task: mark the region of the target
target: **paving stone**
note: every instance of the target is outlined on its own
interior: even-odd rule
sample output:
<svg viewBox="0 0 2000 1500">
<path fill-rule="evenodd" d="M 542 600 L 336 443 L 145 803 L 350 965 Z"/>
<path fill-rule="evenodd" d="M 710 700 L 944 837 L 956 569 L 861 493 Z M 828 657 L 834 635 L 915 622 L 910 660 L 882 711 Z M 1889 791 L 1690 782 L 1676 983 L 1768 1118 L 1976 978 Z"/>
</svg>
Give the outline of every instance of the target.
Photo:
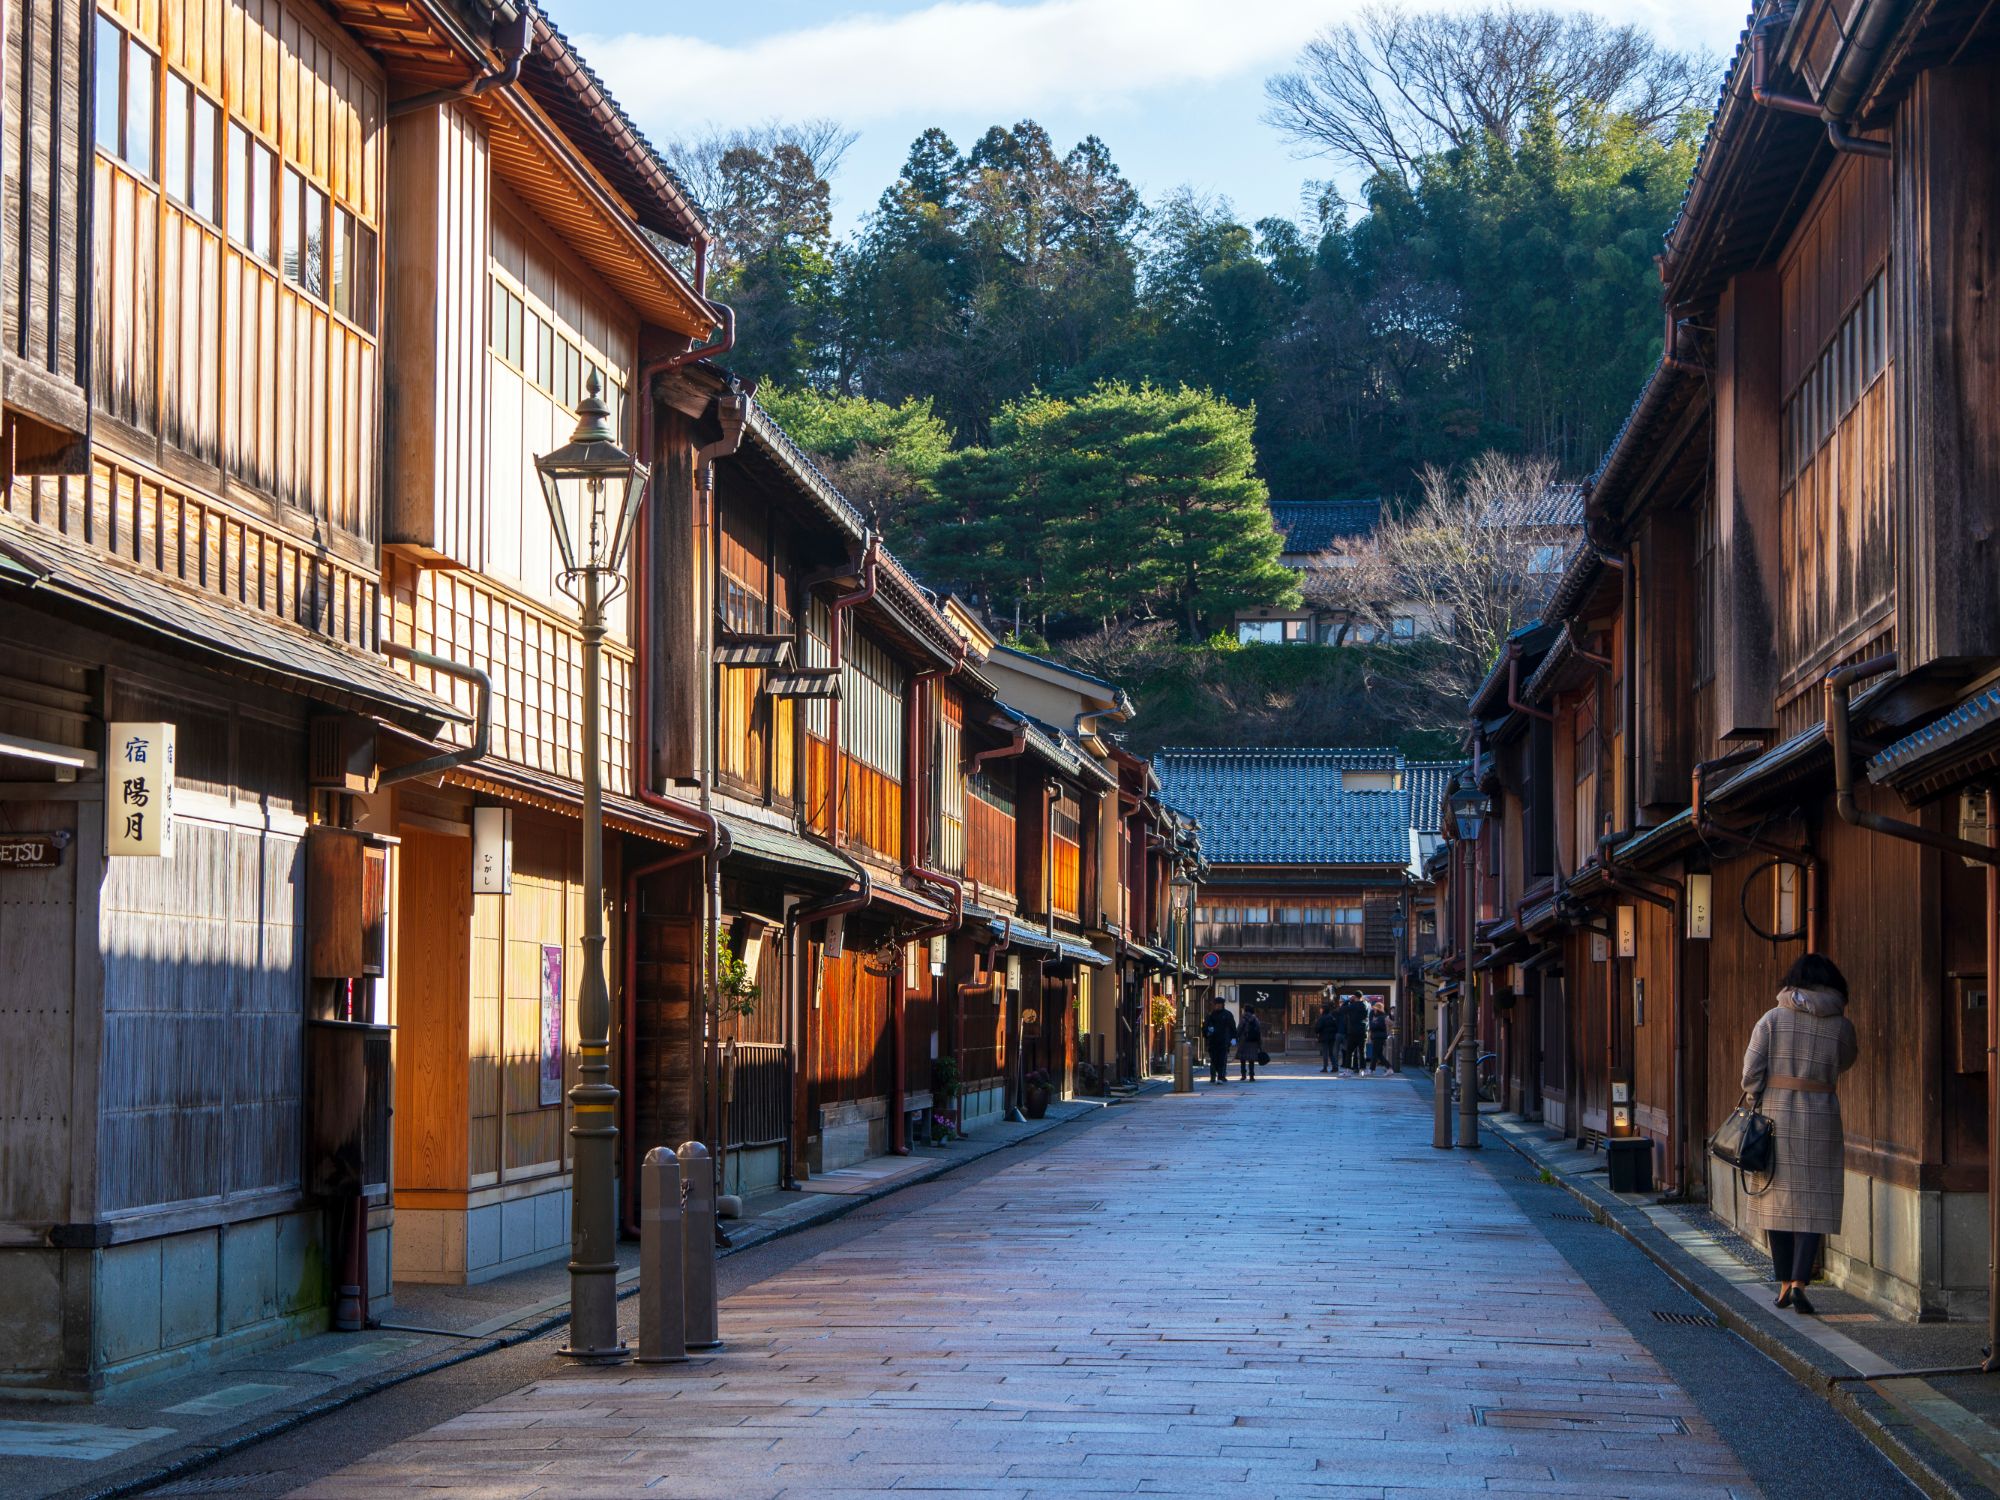
<svg viewBox="0 0 2000 1500">
<path fill-rule="evenodd" d="M 1737 1500 L 1756 1490 L 1695 1406 L 1566 1263 L 1494 1179 L 1466 1157 L 1428 1151 L 1429 1115 L 1408 1089 L 1347 1089 L 1279 1066 L 1264 1087 L 1144 1102 L 727 1299 L 722 1354 L 656 1370 L 578 1369 L 533 1385 L 394 1447 L 302 1493 L 313 1496 L 670 1494 L 688 1500 L 869 1494 L 1004 1497 L 1119 1495 L 1394 1500 L 1510 1494 Z"/>
</svg>

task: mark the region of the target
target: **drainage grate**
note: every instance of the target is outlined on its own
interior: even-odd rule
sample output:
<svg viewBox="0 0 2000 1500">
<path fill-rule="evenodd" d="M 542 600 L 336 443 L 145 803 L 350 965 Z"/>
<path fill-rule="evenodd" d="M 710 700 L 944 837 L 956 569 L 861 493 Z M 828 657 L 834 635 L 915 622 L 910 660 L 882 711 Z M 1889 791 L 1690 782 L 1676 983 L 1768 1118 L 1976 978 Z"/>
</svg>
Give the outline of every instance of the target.
<svg viewBox="0 0 2000 1500">
<path fill-rule="evenodd" d="M 238 1474 L 188 1478 L 151 1490 L 151 1494 L 163 1496 L 219 1494 L 248 1488 L 271 1480 L 283 1478 L 285 1471 L 258 1471 Z"/>
<path fill-rule="evenodd" d="M 1679 1417 L 1668 1414 L 1645 1412 L 1590 1412 L 1579 1408 L 1539 1410 L 1473 1407 L 1476 1426 L 1552 1431 L 1590 1431 L 1631 1435 L 1685 1435 L 1688 1429 Z"/>
<path fill-rule="evenodd" d="M 1586 1213 L 1566 1212 L 1558 1211 L 1551 1213 L 1550 1217 L 1560 1221 L 1578 1223 L 1596 1224 L 1600 1221 L 1593 1215 Z"/>
<path fill-rule="evenodd" d="M 1721 1326 L 1718 1320 L 1710 1314 L 1655 1309 L 1652 1315 L 1659 1322 L 1679 1326 L 1717 1328 Z"/>
</svg>

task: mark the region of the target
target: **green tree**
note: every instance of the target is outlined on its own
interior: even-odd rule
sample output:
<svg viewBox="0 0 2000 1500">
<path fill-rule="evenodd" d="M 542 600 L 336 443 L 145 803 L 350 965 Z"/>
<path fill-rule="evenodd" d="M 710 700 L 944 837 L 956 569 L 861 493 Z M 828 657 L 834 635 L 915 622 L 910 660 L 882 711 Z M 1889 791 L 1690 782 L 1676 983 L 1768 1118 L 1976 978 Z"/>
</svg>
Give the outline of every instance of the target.
<svg viewBox="0 0 2000 1500">
<path fill-rule="evenodd" d="M 920 536 L 911 519 L 936 501 L 935 477 L 951 452 L 951 433 L 936 415 L 930 400 L 911 397 L 895 405 L 865 397 L 830 394 L 804 386 L 782 387 L 767 385 L 759 388 L 758 398 L 795 440 L 812 453 L 829 478 L 854 500 L 870 509 L 896 552 L 913 555 Z"/>
</svg>

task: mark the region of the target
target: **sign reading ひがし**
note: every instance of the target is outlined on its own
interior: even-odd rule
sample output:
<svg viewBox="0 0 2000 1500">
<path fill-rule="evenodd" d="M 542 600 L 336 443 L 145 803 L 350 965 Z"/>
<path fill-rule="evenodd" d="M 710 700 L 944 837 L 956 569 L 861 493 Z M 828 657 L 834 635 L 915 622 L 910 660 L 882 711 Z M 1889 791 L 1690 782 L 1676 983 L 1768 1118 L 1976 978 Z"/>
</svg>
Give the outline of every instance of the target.
<svg viewBox="0 0 2000 1500">
<path fill-rule="evenodd" d="M 173 811 L 175 727 L 172 723 L 111 722 L 107 726 L 105 763 L 106 797 L 106 855 L 169 857 L 173 854 L 174 815 Z"/>
</svg>

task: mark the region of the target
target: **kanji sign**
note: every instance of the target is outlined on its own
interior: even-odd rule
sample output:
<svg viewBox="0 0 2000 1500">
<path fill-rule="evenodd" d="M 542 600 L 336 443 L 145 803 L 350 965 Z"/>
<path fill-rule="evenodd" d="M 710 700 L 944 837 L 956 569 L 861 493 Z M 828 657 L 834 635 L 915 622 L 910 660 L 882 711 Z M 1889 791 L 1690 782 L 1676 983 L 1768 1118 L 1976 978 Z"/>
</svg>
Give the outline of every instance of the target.
<svg viewBox="0 0 2000 1500">
<path fill-rule="evenodd" d="M 170 723 L 109 722 L 105 762 L 107 856 L 172 857 L 174 832 L 175 726 Z"/>
</svg>

